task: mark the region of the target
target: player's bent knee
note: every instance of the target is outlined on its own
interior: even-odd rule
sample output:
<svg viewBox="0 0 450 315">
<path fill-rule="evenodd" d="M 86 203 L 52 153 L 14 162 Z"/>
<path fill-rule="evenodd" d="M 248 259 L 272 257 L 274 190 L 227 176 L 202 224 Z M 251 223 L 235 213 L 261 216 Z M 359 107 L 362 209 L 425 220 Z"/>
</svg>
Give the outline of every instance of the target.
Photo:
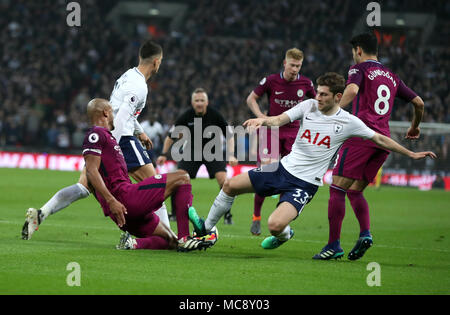
<svg viewBox="0 0 450 315">
<path fill-rule="evenodd" d="M 268 224 L 268 228 L 272 235 L 277 235 L 283 231 L 286 226 L 286 224 L 275 218 L 271 217 L 269 217 Z"/>
<path fill-rule="evenodd" d="M 176 173 L 178 175 L 179 179 L 182 183 L 183 184 L 189 184 L 190 182 L 190 177 L 188 172 L 184 170 L 177 170 Z"/>
<path fill-rule="evenodd" d="M 179 187 L 177 186 L 185 184 L 190 184 L 190 177 L 188 173 L 186 171 L 182 170 L 178 170 L 176 171 L 168 174 L 167 179 L 167 185 Z"/>
<path fill-rule="evenodd" d="M 91 188 L 87 179 L 87 176 L 82 174 L 79 179 L 78 182 L 78 184 L 81 184 L 85 189 L 91 193 L 94 191 Z"/>
<path fill-rule="evenodd" d="M 160 222 L 157 227 L 153 233 L 153 235 L 155 235 L 161 237 L 167 241 L 168 243 L 168 249 L 174 249 L 177 247 L 178 243 L 177 239 L 174 236 L 166 225 L 161 222 Z"/>
<path fill-rule="evenodd" d="M 223 184 L 222 189 L 226 194 L 231 195 L 233 194 L 233 188 L 232 179 L 226 179 L 224 183 Z"/>
</svg>

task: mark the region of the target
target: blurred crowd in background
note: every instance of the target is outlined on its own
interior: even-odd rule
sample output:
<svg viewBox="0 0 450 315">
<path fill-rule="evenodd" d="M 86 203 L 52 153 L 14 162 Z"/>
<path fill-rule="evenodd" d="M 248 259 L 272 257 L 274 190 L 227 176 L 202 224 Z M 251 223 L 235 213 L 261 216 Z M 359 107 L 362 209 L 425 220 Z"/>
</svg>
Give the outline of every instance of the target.
<svg viewBox="0 0 450 315">
<path fill-rule="evenodd" d="M 246 104 L 246 98 L 264 76 L 281 71 L 285 50 L 296 46 L 304 51 L 305 57 L 301 73 L 313 81 L 324 72 L 335 71 L 347 77 L 348 68 L 353 64 L 349 40 L 352 36 L 355 18 L 360 17 L 365 7 L 359 1 L 347 0 L 340 1 L 326 0 L 315 1 L 275 0 L 224 1 L 212 0 L 208 1 L 186 1 L 190 7 L 179 31 L 161 29 L 152 37 L 164 48 L 164 58 L 159 73 L 149 80 L 149 93 L 146 109 L 139 118 L 156 147 L 157 154 L 168 131 L 178 115 L 190 106 L 190 94 L 196 87 L 204 87 L 208 92 L 210 105 L 218 109 L 231 125 L 238 125 L 252 116 Z M 0 1 L 0 150 L 10 150 L 79 153 L 87 125 L 85 107 L 88 101 L 95 97 L 109 98 L 116 79 L 129 68 L 137 65 L 139 44 L 151 35 L 144 23 L 136 23 L 134 35 L 126 35 L 113 27 L 105 17 L 116 1 L 79 1 L 82 8 L 82 27 L 70 27 L 66 25 L 66 0 L 14 1 Z M 428 44 L 418 47 L 416 42 L 407 38 L 403 44 L 380 45 L 379 59 L 396 73 L 423 98 L 426 104 L 423 122 L 450 123 L 450 108 L 449 78 L 450 68 L 449 28 L 450 1 L 384 1 L 389 10 L 402 10 L 406 7 L 413 12 L 435 12 L 438 19 Z M 413 148 L 432 149 L 448 162 L 449 136 L 424 136 Z M 397 100 L 390 120 L 412 121 L 412 106 Z M 424 168 L 449 169 L 437 162 Z M 261 106 L 268 106 L 265 99 Z"/>
</svg>

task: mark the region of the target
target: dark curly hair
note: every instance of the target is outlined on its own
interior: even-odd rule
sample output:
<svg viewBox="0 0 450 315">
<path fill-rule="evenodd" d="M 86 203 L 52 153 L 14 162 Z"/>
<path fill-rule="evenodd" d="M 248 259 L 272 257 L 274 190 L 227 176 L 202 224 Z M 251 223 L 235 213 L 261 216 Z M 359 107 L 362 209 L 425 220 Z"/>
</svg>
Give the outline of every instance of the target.
<svg viewBox="0 0 450 315">
<path fill-rule="evenodd" d="M 328 86 L 331 92 L 335 95 L 338 93 L 343 93 L 343 92 L 345 88 L 345 82 L 346 84 L 345 78 L 341 75 L 337 73 L 333 72 L 328 72 L 318 77 L 316 81 L 317 85 Z"/>
</svg>

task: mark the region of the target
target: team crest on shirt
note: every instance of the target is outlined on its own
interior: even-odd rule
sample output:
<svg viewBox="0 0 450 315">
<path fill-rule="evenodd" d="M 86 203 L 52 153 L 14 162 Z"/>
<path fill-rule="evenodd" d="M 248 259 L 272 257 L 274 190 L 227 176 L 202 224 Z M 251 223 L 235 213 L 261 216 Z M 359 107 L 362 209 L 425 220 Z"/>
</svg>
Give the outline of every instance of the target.
<svg viewBox="0 0 450 315">
<path fill-rule="evenodd" d="M 334 126 L 334 130 L 335 134 L 339 134 L 343 129 L 343 125 L 341 124 L 335 123 Z"/>
<path fill-rule="evenodd" d="M 300 88 L 297 92 L 297 96 L 300 98 L 303 97 L 304 93 L 305 92 L 301 89 Z"/>
<path fill-rule="evenodd" d="M 99 138 L 99 135 L 96 133 L 92 133 L 88 136 L 88 140 L 90 143 L 94 143 L 93 144 L 98 142 Z"/>
</svg>

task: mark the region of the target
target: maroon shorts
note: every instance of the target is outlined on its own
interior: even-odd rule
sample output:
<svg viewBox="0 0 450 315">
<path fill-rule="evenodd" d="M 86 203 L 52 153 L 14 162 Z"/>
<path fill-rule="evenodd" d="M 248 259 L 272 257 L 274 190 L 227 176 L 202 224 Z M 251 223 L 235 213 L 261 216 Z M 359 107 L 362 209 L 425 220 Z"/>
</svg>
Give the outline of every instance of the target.
<svg viewBox="0 0 450 315">
<path fill-rule="evenodd" d="M 282 130 L 277 131 L 279 132 L 278 137 L 272 137 L 272 135 L 270 128 L 267 128 L 267 134 L 260 134 L 258 129 L 258 143 L 259 145 L 257 153 L 257 161 L 259 165 L 262 159 L 273 159 L 277 160 L 289 154 L 295 141 L 297 133 L 291 132 L 287 133 Z"/>
<path fill-rule="evenodd" d="M 127 231 L 131 234 L 137 237 L 147 237 L 152 235 L 160 220 L 158 216 L 154 212 L 159 209 L 164 201 L 164 196 L 167 178 L 167 174 L 162 174 L 146 179 L 139 183 L 130 185 L 118 199 L 127 209 L 127 213 L 125 216 L 126 223 L 122 228 L 122 230 Z M 114 216 L 110 215 L 111 218 L 116 222 Z"/>
<path fill-rule="evenodd" d="M 378 171 L 382 166 L 389 154 L 389 152 L 375 147 L 369 147 L 349 145 L 344 144 L 338 152 L 337 160 L 333 169 L 333 175 L 359 180 L 365 180 L 370 183 L 375 177 Z"/>
</svg>

